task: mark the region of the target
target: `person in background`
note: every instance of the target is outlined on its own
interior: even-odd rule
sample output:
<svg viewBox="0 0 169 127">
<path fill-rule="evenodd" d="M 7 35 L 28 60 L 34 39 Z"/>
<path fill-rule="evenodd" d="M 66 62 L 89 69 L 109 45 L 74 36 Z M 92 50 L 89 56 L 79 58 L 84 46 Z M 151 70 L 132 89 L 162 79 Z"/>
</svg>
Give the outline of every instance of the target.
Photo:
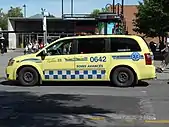
<svg viewBox="0 0 169 127">
<path fill-rule="evenodd" d="M 5 43 L 1 42 L 1 53 L 3 56 L 4 52 L 4 44 Z"/>
<path fill-rule="evenodd" d="M 28 46 L 28 53 L 32 53 L 33 45 L 31 41 L 29 41 Z"/>
<path fill-rule="evenodd" d="M 42 49 L 44 46 L 43 42 L 40 42 L 39 48 Z"/>
<path fill-rule="evenodd" d="M 151 40 L 150 45 L 151 51 L 154 53 L 156 50 L 156 43 L 152 41 Z"/>
<path fill-rule="evenodd" d="M 28 50 L 29 50 L 28 45 L 29 44 L 26 44 L 24 52 L 24 54 L 27 54 Z"/>
<path fill-rule="evenodd" d="M 1 54 L 3 55 L 5 52 L 6 47 L 5 46 L 5 39 L 6 38 L 2 37 L 0 39 L 0 46 Z"/>
<path fill-rule="evenodd" d="M 169 63 L 169 44 L 164 45 L 164 43 L 160 42 L 160 48 L 159 46 L 162 56 L 162 61 L 160 67 L 157 68 L 157 72 L 162 73 L 166 68 Z"/>
<path fill-rule="evenodd" d="M 35 53 L 36 52 L 39 50 L 39 45 L 38 41 L 35 41 L 33 45 L 33 49 Z"/>
</svg>

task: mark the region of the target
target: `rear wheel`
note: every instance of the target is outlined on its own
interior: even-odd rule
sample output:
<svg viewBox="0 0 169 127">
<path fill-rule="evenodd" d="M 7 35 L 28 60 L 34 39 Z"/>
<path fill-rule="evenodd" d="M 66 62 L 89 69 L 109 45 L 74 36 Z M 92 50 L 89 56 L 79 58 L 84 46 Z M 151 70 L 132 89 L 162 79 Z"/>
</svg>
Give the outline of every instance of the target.
<svg viewBox="0 0 169 127">
<path fill-rule="evenodd" d="M 133 71 L 126 67 L 119 67 L 117 68 L 113 71 L 113 72 L 111 76 L 111 81 L 112 85 L 120 87 L 129 87 L 133 85 L 135 80 L 135 77 Z"/>
<path fill-rule="evenodd" d="M 19 72 L 18 77 L 18 79 L 21 84 L 21 85 L 28 86 L 33 86 L 38 84 L 39 82 L 39 77 L 38 73 L 34 68 L 30 67 L 26 67 L 22 68 Z"/>
</svg>

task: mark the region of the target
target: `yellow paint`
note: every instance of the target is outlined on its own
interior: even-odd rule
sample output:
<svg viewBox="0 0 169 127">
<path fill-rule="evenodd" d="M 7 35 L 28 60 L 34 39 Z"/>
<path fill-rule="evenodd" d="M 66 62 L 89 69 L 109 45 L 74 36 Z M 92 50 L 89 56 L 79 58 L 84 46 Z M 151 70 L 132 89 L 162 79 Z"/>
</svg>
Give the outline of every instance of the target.
<svg viewBox="0 0 169 127">
<path fill-rule="evenodd" d="M 142 122 L 146 123 L 159 124 L 169 124 L 169 120 L 145 120 Z M 92 117 L 90 118 L 87 119 L 98 121 L 96 120 L 105 120 L 105 118 L 103 117 Z M 131 122 L 129 123 L 136 121 L 134 120 L 124 120 L 122 121 Z"/>
<path fill-rule="evenodd" d="M 45 50 L 56 44 L 61 44 L 68 41 L 69 40 L 72 42 L 73 39 L 84 38 L 115 38 L 113 37 L 130 38 L 136 40 L 140 46 L 141 50 L 143 50 L 139 54 L 144 56 L 144 53 L 148 53 L 152 54 L 145 43 L 140 37 L 131 35 L 94 35 L 90 36 L 77 36 L 61 38 L 55 41 L 48 45 L 37 53 L 33 54 L 26 55 L 13 58 L 14 62 L 14 63 L 6 68 L 6 72 L 9 76 L 8 79 L 11 80 L 16 80 L 17 75 L 16 73 L 18 68 L 22 66 L 30 66 L 34 67 L 38 71 L 40 75 L 42 80 L 46 80 L 43 73 L 46 70 L 70 70 L 75 71 L 75 70 L 79 71 L 84 70 L 105 70 L 105 75 L 100 79 L 95 78 L 89 79 L 88 78 L 82 79 L 78 78 L 70 79 L 61 79 L 63 78 L 56 79 L 51 78 L 47 80 L 50 81 L 87 81 L 110 81 L 110 75 L 111 71 L 113 68 L 121 65 L 130 67 L 134 70 L 139 81 L 140 80 L 147 79 L 151 79 L 156 77 L 155 69 L 155 65 L 145 65 L 145 60 L 143 59 L 137 60 L 139 61 L 134 61 L 130 59 L 115 59 L 111 57 L 114 56 L 121 56 L 125 55 L 130 56 L 132 52 L 124 52 L 110 53 L 112 52 L 106 53 L 82 54 L 60 55 L 46 56 L 45 58 L 39 55 L 41 53 Z M 100 58 L 102 57 L 106 58 L 106 62 L 100 61 L 95 62 L 97 61 L 90 62 L 90 58 L 96 57 Z"/>
<path fill-rule="evenodd" d="M 92 117 L 87 119 L 94 120 L 104 120 L 106 118 L 102 117 Z"/>
<path fill-rule="evenodd" d="M 146 120 L 143 122 L 148 123 L 161 124 L 169 124 L 169 120 Z"/>
</svg>

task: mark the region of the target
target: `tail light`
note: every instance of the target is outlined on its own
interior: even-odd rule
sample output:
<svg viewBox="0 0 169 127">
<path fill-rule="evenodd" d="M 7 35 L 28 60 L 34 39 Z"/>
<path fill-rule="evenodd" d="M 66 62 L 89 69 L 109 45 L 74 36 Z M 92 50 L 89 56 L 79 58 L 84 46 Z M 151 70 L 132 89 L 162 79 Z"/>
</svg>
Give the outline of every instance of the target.
<svg viewBox="0 0 169 127">
<path fill-rule="evenodd" d="M 145 58 L 145 64 L 148 65 L 152 65 L 152 57 L 150 53 L 146 53 L 144 54 Z"/>
</svg>

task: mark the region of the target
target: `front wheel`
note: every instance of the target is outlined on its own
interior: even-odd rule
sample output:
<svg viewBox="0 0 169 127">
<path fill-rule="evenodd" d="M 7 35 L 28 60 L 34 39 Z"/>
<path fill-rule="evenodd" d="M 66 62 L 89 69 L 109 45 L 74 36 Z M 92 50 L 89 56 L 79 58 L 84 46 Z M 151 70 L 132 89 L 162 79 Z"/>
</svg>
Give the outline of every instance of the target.
<svg viewBox="0 0 169 127">
<path fill-rule="evenodd" d="M 30 67 L 26 67 L 22 68 L 19 72 L 18 77 L 18 79 L 21 84 L 21 85 L 28 86 L 32 86 L 37 85 L 39 81 L 39 77 L 38 73 L 34 68 Z"/>
<path fill-rule="evenodd" d="M 111 76 L 111 83 L 116 86 L 121 87 L 129 87 L 133 85 L 135 80 L 135 77 L 133 71 L 131 69 L 124 67 L 120 67 L 116 68 L 113 72 Z"/>
</svg>

